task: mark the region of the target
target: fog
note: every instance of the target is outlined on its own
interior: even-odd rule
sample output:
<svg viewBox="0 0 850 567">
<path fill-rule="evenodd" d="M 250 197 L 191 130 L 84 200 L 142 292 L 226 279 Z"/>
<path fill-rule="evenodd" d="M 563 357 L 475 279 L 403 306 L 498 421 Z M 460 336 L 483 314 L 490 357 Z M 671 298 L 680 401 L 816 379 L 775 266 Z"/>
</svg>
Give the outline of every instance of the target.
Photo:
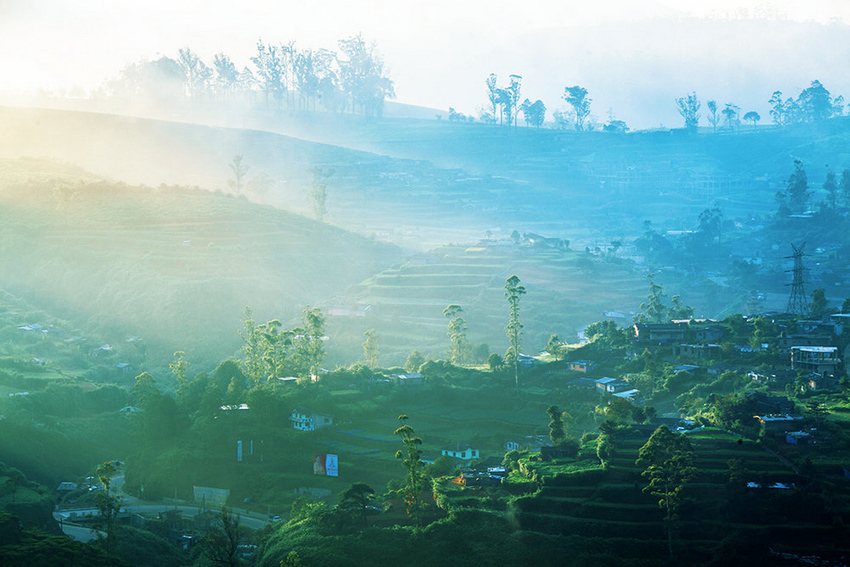
<svg viewBox="0 0 850 567">
<path fill-rule="evenodd" d="M 164 56 L 175 57 L 178 50 L 189 46 L 208 62 L 217 53 L 228 53 L 240 69 L 249 64 L 258 38 L 270 43 L 295 41 L 299 48 L 335 48 L 336 41 L 360 33 L 379 47 L 396 86 L 397 101 L 446 111 L 451 106 L 473 116 L 486 103 L 483 80 L 492 72 L 506 78 L 510 74 L 522 75 L 528 96 L 542 99 L 552 111 L 563 104 L 563 87 L 580 84 L 590 91 L 600 123 L 609 109 L 633 127 L 673 126 L 677 118 L 671 101 L 691 91 L 762 112 L 772 92 L 804 88 L 815 78 L 845 93 L 848 80 L 832 62 L 846 60 L 848 45 L 845 21 L 850 21 L 850 7 L 839 1 L 794 2 L 726 1 L 687 6 L 675 1 L 634 2 L 535 2 L 519 7 L 507 2 L 476 3 L 424 2 L 353 2 L 331 1 L 295 8 L 274 3 L 249 3 L 236 9 L 224 1 L 207 3 L 201 15 L 192 2 L 149 2 L 144 4 L 10 0 L 0 5 L 0 72 L 5 77 L 3 91 L 32 93 L 40 89 L 90 93 L 129 63 Z"/>
<path fill-rule="evenodd" d="M 842 1 L 714 1 L 687 7 L 679 0 L 574 2 L 384 1 L 252 2 L 0 0 L 0 564 L 18 567 L 61 561 L 83 565 L 434 565 L 705 565 L 845 564 L 850 522 L 850 426 L 846 361 L 850 356 L 850 74 L 850 4 Z"/>
</svg>

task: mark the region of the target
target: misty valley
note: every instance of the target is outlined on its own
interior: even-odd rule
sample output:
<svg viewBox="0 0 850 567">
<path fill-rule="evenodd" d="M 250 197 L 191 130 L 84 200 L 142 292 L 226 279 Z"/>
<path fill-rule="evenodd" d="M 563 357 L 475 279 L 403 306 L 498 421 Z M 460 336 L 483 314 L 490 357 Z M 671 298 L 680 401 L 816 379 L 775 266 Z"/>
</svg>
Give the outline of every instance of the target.
<svg viewBox="0 0 850 567">
<path fill-rule="evenodd" d="M 522 77 L 482 73 L 478 115 L 392 103 L 394 82 L 374 46 L 358 35 L 340 41 L 338 51 L 260 42 L 244 71 L 222 53 L 207 65 L 192 50 L 131 64 L 92 97 L 46 96 L 28 105 L 4 102 L 0 116 L 0 565 L 256 565 L 261 566 L 396 565 L 841 566 L 850 561 L 850 385 L 845 367 L 850 337 L 850 118 L 843 98 L 813 76 L 797 93 L 765 92 L 766 114 L 684 92 L 670 98 L 682 126 L 632 129 L 610 109 L 604 122 L 591 112 L 593 91 L 565 84 L 559 107 L 526 97 Z"/>
</svg>

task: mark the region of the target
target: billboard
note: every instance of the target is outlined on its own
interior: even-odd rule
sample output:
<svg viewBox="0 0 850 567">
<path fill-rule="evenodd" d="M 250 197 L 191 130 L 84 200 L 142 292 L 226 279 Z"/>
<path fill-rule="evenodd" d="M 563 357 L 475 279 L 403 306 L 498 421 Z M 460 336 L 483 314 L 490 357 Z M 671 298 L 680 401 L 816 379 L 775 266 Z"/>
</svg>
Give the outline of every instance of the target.
<svg viewBox="0 0 850 567">
<path fill-rule="evenodd" d="M 220 508 L 225 505 L 230 493 L 230 489 L 218 489 L 210 487 L 193 486 L 193 491 L 194 501 L 198 503 L 203 504 L 205 508 Z"/>
<path fill-rule="evenodd" d="M 335 454 L 314 454 L 313 469 L 315 475 L 338 477 L 338 456 Z"/>
</svg>

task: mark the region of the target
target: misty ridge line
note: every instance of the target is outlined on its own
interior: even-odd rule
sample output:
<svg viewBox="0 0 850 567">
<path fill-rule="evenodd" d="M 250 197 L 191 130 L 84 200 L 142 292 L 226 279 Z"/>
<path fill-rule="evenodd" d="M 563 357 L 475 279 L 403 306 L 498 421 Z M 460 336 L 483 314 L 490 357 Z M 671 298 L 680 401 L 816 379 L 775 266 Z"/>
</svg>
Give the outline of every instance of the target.
<svg viewBox="0 0 850 567">
<path fill-rule="evenodd" d="M 338 41 L 337 49 L 299 49 L 294 41 L 276 43 L 257 40 L 255 53 L 241 71 L 227 53 L 217 52 L 208 63 L 189 47 L 179 49 L 176 57 L 165 56 L 129 64 L 114 78 L 107 80 L 96 90 L 88 94 L 77 88 L 64 92 L 64 98 L 141 102 L 156 106 L 170 106 L 185 101 L 199 105 L 222 104 L 272 108 L 276 111 L 346 113 L 363 115 L 368 118 L 383 116 L 386 100 L 396 98 L 395 83 L 376 44 L 358 34 Z M 484 77 L 481 101 L 475 115 L 462 113 L 451 107 L 444 113 L 436 110 L 426 118 L 456 122 L 479 122 L 518 126 L 521 113 L 526 126 L 624 133 L 631 130 L 625 119 L 618 118 L 613 107 L 608 107 L 603 121 L 591 112 L 592 93 L 582 85 L 565 86 L 559 99 L 560 107 L 522 96 L 523 76 L 512 73 L 506 81 L 499 81 L 496 72 Z M 813 70 L 809 87 L 801 89 L 798 96 L 784 96 L 778 88 L 765 98 L 774 125 L 780 126 L 846 115 L 843 96 L 832 96 L 820 80 L 818 71 Z M 738 131 L 744 124 L 756 129 L 765 117 L 755 110 L 741 107 L 727 97 L 706 99 L 703 107 L 695 88 L 679 97 L 671 91 L 671 105 L 682 118 L 685 129 L 692 130 L 703 118 L 714 131 Z"/>
</svg>

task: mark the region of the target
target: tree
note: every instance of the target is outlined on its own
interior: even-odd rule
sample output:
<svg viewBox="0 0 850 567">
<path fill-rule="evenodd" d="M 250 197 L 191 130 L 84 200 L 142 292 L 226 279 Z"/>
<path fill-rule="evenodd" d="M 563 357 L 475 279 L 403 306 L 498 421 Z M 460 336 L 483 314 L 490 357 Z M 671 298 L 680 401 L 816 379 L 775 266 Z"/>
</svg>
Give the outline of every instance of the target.
<svg viewBox="0 0 850 567">
<path fill-rule="evenodd" d="M 783 126 L 787 123 L 786 108 L 785 104 L 783 100 L 781 91 L 775 91 L 769 101 L 771 107 L 770 114 L 774 123 L 778 126 Z"/>
<path fill-rule="evenodd" d="M 706 104 L 709 111 L 708 118 L 707 116 L 709 122 L 712 126 L 715 133 L 716 133 L 718 125 L 720 121 L 720 115 L 718 114 L 718 110 L 716 100 L 708 100 Z"/>
<path fill-rule="evenodd" d="M 580 131 L 584 130 L 584 124 L 585 120 L 590 113 L 590 107 L 592 100 L 588 95 L 588 91 L 584 88 L 579 86 L 565 87 L 565 92 L 562 98 L 571 105 L 575 114 L 575 126 L 576 130 Z"/>
<path fill-rule="evenodd" d="M 111 461 L 106 461 L 97 467 L 96 474 L 104 490 L 96 495 L 96 502 L 102 518 L 106 526 L 106 548 L 107 552 L 111 552 L 114 547 L 116 534 L 115 533 L 115 520 L 120 509 L 120 503 L 117 497 L 111 493 L 111 488 L 112 478 L 117 471 L 115 464 Z"/>
<path fill-rule="evenodd" d="M 553 405 L 546 410 L 550 418 L 549 426 L 549 436 L 553 446 L 561 445 L 566 439 L 565 425 L 563 421 L 561 410 L 557 406 Z"/>
<path fill-rule="evenodd" d="M 539 99 L 533 103 L 527 97 L 523 102 L 520 108 L 524 115 L 527 127 L 532 125 L 539 129 L 544 121 L 546 108 L 544 103 Z"/>
<path fill-rule="evenodd" d="M 343 58 L 338 58 L 340 82 L 344 93 L 350 98 L 353 114 L 358 106 L 366 117 L 382 116 L 385 99 L 395 97 L 393 81 L 384 75 L 384 61 L 378 54 L 375 44 L 367 44 L 360 34 L 338 41 Z"/>
<path fill-rule="evenodd" d="M 663 292 L 663 287 L 654 281 L 654 274 L 649 274 L 647 277 L 650 283 L 649 290 L 646 301 L 641 303 L 640 307 L 641 311 L 634 316 L 635 323 L 665 323 L 668 319 L 668 309 L 664 303 L 665 296 Z"/>
<path fill-rule="evenodd" d="M 845 207 L 850 208 L 850 169 L 845 169 L 842 171 L 842 175 L 839 188 L 840 188 L 840 193 L 843 199 Z"/>
<path fill-rule="evenodd" d="M 188 48 L 183 49 L 179 49 L 177 62 L 184 76 L 187 94 L 193 98 L 197 97 L 204 89 L 208 81 L 212 77 L 212 72 L 203 62 L 198 56 Z"/>
<path fill-rule="evenodd" d="M 720 112 L 723 116 L 725 125 L 727 129 L 732 130 L 736 129 L 740 123 L 739 115 L 740 109 L 738 106 L 732 103 L 727 103 L 725 108 Z"/>
<path fill-rule="evenodd" d="M 397 419 L 403 424 L 393 432 L 402 439 L 403 448 L 396 452 L 396 458 L 402 460 L 403 465 L 407 471 L 406 483 L 404 489 L 408 515 L 418 522 L 421 503 L 421 494 L 427 483 L 427 477 L 423 471 L 425 464 L 421 459 L 422 451 L 418 448 L 422 443 L 421 438 L 417 437 L 413 428 L 407 422 L 409 416 L 402 414 Z"/>
<path fill-rule="evenodd" d="M 453 304 L 446 307 L 443 312 L 444 316 L 449 319 L 447 334 L 450 340 L 449 357 L 452 363 L 460 365 L 465 362 L 469 348 L 466 332 L 467 327 L 465 321 L 462 317 L 463 310 L 459 305 Z"/>
<path fill-rule="evenodd" d="M 825 295 L 825 290 L 822 288 L 817 288 L 811 294 L 812 301 L 809 305 L 809 317 L 814 320 L 822 320 L 829 313 L 829 303 Z"/>
<path fill-rule="evenodd" d="M 223 53 L 214 54 L 213 67 L 215 74 L 214 83 L 216 92 L 224 94 L 225 99 L 238 88 L 240 80 L 240 74 L 235 65 L 229 57 L 229 56 Z"/>
<path fill-rule="evenodd" d="M 721 235 L 722 222 L 723 218 L 723 213 L 720 208 L 714 207 L 703 211 L 698 217 L 699 227 L 699 232 L 709 244 L 719 243 Z"/>
<path fill-rule="evenodd" d="M 362 345 L 363 347 L 364 357 L 367 363 L 370 368 L 376 368 L 378 364 L 379 356 L 378 338 L 376 329 L 373 328 L 366 331 L 364 334 L 365 339 Z"/>
<path fill-rule="evenodd" d="M 283 97 L 283 78 L 284 72 L 282 58 L 279 47 L 271 45 L 265 45 L 261 39 L 257 44 L 257 55 L 251 58 L 251 59 L 258 71 L 260 89 L 265 93 L 266 103 L 269 103 L 269 96 L 279 104 Z"/>
<path fill-rule="evenodd" d="M 839 187 L 836 178 L 836 174 L 827 165 L 827 171 L 823 187 L 827 194 L 826 203 L 827 207 L 833 211 L 837 209 Z"/>
<path fill-rule="evenodd" d="M 829 92 L 818 80 L 813 80 L 809 88 L 803 90 L 798 98 L 797 103 L 807 120 L 814 121 L 824 120 L 833 116 L 834 112 L 833 102 Z"/>
<path fill-rule="evenodd" d="M 665 525 L 668 536 L 668 546 L 670 557 L 673 558 L 672 524 L 681 501 L 680 494 L 683 488 L 696 474 L 696 469 L 693 465 L 693 450 L 688 439 L 683 435 L 675 434 L 662 424 L 640 449 L 636 465 L 645 468 L 642 475 L 650 481 L 643 491 L 659 498 L 659 505 L 665 512 Z"/>
<path fill-rule="evenodd" d="M 743 120 L 752 122 L 753 126 L 753 129 L 756 129 L 757 123 L 761 118 L 757 112 L 753 111 L 749 111 L 743 116 Z"/>
<path fill-rule="evenodd" d="M 693 316 L 694 309 L 691 307 L 684 304 L 679 295 L 673 295 L 671 299 L 671 306 L 668 312 L 670 319 L 691 319 Z"/>
<path fill-rule="evenodd" d="M 410 353 L 404 365 L 405 372 L 413 373 L 418 372 L 421 365 L 425 363 L 425 358 L 416 349 Z"/>
<path fill-rule="evenodd" d="M 243 162 L 243 154 L 235 154 L 229 166 L 234 175 L 233 179 L 228 180 L 228 185 L 235 194 L 240 195 L 246 184 L 247 173 L 251 167 Z"/>
<path fill-rule="evenodd" d="M 787 205 L 792 213 L 802 213 L 806 211 L 808 200 L 811 194 L 808 189 L 807 176 L 801 159 L 795 159 L 794 164 L 794 171 L 789 177 L 786 183 L 785 197 L 787 201 Z"/>
<path fill-rule="evenodd" d="M 509 355 L 513 364 L 515 372 L 515 381 L 517 387 L 518 385 L 518 362 L 520 351 L 523 325 L 520 323 L 519 314 L 519 304 L 521 296 L 527 292 L 516 275 L 513 275 L 506 280 L 505 288 L 506 290 L 505 295 L 510 307 L 510 315 L 506 330 L 510 345 Z"/>
<path fill-rule="evenodd" d="M 320 309 L 308 306 L 304 309 L 302 314 L 300 332 L 295 335 L 295 347 L 299 369 L 303 372 L 315 370 L 323 361 L 325 356 L 324 346 L 325 334 L 325 318 Z"/>
<path fill-rule="evenodd" d="M 358 482 L 353 484 L 342 493 L 339 507 L 344 510 L 349 510 L 360 516 L 364 527 L 367 523 L 367 512 L 370 501 L 375 496 L 375 491 L 369 486 L 363 483 Z"/>
<path fill-rule="evenodd" d="M 335 170 L 331 168 L 326 169 L 319 167 L 312 167 L 309 171 L 312 177 L 310 195 L 313 212 L 317 220 L 322 221 L 327 211 L 326 200 L 327 202 L 327 188 L 330 178 L 334 175 Z"/>
<path fill-rule="evenodd" d="M 240 524 L 240 518 L 234 515 L 229 508 L 223 507 L 218 515 L 212 528 L 206 533 L 201 542 L 204 549 L 204 556 L 215 564 L 234 567 L 240 564 L 240 558 L 238 554 L 238 547 L 245 530 Z"/>
<path fill-rule="evenodd" d="M 488 98 L 492 107 L 492 114 L 495 124 L 495 118 L 498 113 L 500 101 L 499 90 L 497 86 L 497 74 L 491 73 L 485 81 L 488 91 Z"/>
<path fill-rule="evenodd" d="M 699 111 L 701 104 L 695 92 L 683 97 L 676 99 L 676 104 L 679 114 L 684 118 L 685 124 L 685 128 L 690 131 L 696 131 L 699 121 L 700 115 Z"/>
</svg>

